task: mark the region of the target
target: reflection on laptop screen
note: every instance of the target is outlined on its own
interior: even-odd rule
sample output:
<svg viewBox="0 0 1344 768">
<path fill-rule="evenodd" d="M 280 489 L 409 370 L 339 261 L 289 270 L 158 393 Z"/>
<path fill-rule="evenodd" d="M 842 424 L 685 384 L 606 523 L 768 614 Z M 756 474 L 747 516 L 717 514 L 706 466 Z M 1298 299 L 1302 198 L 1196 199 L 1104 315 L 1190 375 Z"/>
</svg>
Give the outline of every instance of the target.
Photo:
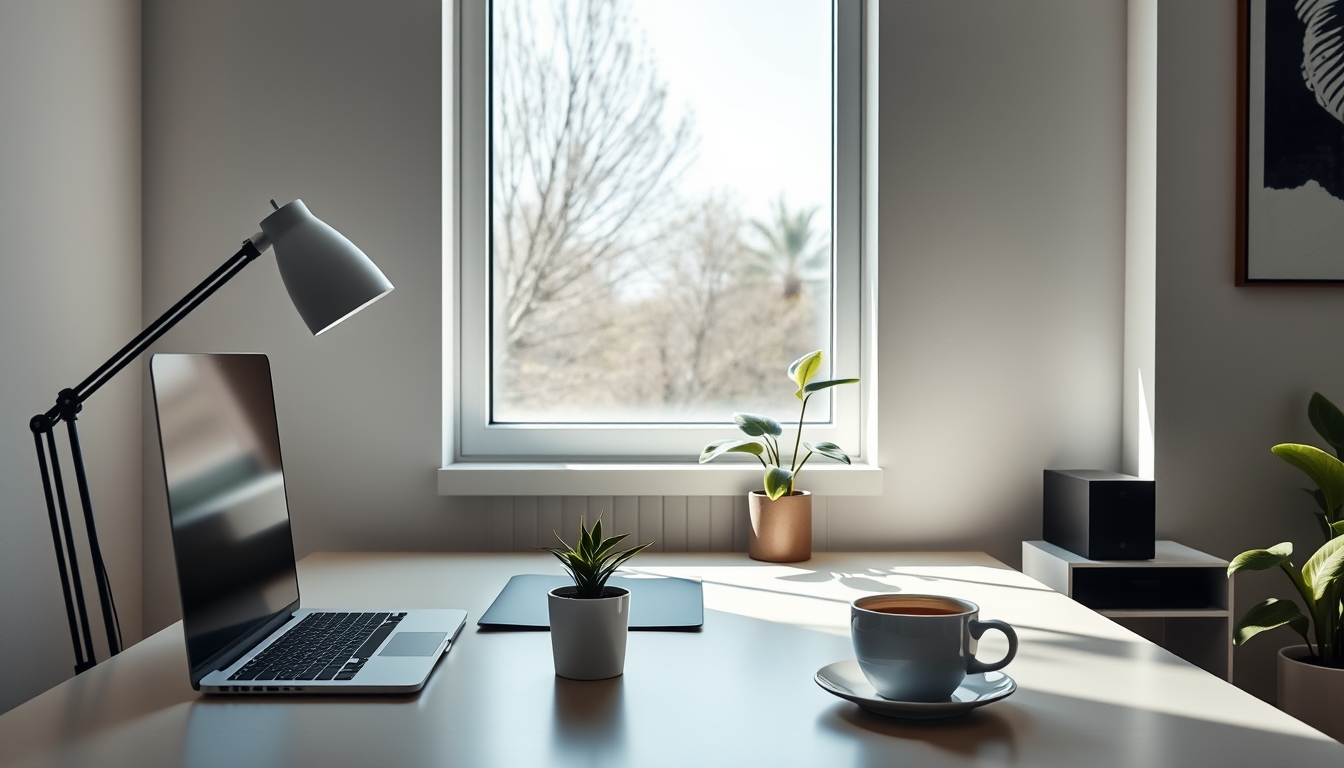
<svg viewBox="0 0 1344 768">
<path fill-rule="evenodd" d="M 210 664 L 240 641 L 298 607 L 298 588 L 268 359 L 260 354 L 214 355 L 155 354 L 151 368 L 189 660 L 194 684 L 209 671 Z"/>
</svg>

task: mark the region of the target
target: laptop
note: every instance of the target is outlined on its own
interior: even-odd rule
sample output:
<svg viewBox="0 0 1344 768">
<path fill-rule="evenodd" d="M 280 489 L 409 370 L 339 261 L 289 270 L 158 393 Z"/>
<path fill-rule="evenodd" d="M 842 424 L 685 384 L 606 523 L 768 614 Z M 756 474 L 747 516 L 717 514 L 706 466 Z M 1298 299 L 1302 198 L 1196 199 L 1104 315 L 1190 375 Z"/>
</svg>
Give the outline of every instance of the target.
<svg viewBox="0 0 1344 768">
<path fill-rule="evenodd" d="M 192 687 L 209 694 L 333 694 L 406 693 L 420 690 L 465 623 L 465 611 L 381 607 L 364 610 L 320 610 L 301 608 L 269 364 L 265 354 L 154 354 L 151 373 Z"/>
</svg>

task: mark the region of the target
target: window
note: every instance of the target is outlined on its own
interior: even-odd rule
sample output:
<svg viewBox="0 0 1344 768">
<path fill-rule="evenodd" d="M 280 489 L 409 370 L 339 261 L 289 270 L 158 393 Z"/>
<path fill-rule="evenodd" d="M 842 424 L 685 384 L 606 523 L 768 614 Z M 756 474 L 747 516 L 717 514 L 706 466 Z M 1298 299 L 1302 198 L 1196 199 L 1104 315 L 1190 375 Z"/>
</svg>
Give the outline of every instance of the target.
<svg viewBox="0 0 1344 768">
<path fill-rule="evenodd" d="M 455 306 L 446 327 L 452 355 L 448 462 L 505 460 L 692 461 L 706 442 L 731 435 L 733 411 L 760 412 L 796 424 L 799 404 L 784 371 L 791 360 L 820 347 L 834 376 L 864 374 L 861 289 L 862 25 L 860 0 L 463 0 L 460 6 L 457 78 Z M 861 457 L 863 392 L 854 386 L 818 394 L 807 407 L 809 440 L 833 440 Z"/>
</svg>

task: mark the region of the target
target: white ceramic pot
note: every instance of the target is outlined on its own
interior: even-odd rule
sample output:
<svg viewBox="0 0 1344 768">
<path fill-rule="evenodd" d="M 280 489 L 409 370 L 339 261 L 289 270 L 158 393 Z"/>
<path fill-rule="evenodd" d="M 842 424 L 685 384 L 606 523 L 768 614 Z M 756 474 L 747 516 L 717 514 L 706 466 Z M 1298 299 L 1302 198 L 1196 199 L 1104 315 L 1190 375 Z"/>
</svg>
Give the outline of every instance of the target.
<svg viewBox="0 0 1344 768">
<path fill-rule="evenodd" d="M 550 629 L 555 671 L 558 676 L 578 680 L 597 680 L 622 675 L 627 641 L 630 597 L 628 590 L 617 587 L 605 587 L 602 598 L 582 599 L 571 596 L 577 591 L 574 586 L 552 589 L 548 594 Z"/>
<path fill-rule="evenodd" d="M 1309 662 L 1310 653 L 1306 644 L 1282 648 L 1278 653 L 1277 667 L 1278 673 L 1278 707 L 1288 714 L 1314 727 L 1337 740 L 1344 741 L 1344 669 L 1318 666 Z"/>
</svg>

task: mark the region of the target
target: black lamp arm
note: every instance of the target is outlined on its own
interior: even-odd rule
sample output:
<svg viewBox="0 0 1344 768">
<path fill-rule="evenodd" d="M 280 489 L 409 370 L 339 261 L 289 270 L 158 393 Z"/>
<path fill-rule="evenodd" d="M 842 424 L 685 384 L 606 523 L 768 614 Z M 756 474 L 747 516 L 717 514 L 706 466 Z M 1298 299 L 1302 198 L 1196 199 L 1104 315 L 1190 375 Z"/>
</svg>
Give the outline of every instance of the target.
<svg viewBox="0 0 1344 768">
<path fill-rule="evenodd" d="M 53 408 L 30 419 L 29 427 L 34 434 L 47 508 L 75 654 L 75 670 L 77 674 L 96 664 L 88 614 L 78 567 L 78 557 L 56 447 L 54 428 L 60 421 L 66 423 L 77 485 L 110 654 L 115 656 L 121 649 L 120 627 L 97 535 L 81 448 L 75 423 L 83 402 L 216 291 L 262 253 L 250 238 L 240 250 L 75 387 L 61 390 Z"/>
<path fill-rule="evenodd" d="M 245 241 L 241 249 L 159 317 L 151 323 L 121 349 L 75 387 L 61 391 L 71 393 L 76 402 L 81 403 L 138 356 L 249 263 L 259 257 L 261 252 L 250 239 Z M 58 404 L 46 413 L 49 418 L 59 415 L 61 404 L 58 396 Z"/>
</svg>

